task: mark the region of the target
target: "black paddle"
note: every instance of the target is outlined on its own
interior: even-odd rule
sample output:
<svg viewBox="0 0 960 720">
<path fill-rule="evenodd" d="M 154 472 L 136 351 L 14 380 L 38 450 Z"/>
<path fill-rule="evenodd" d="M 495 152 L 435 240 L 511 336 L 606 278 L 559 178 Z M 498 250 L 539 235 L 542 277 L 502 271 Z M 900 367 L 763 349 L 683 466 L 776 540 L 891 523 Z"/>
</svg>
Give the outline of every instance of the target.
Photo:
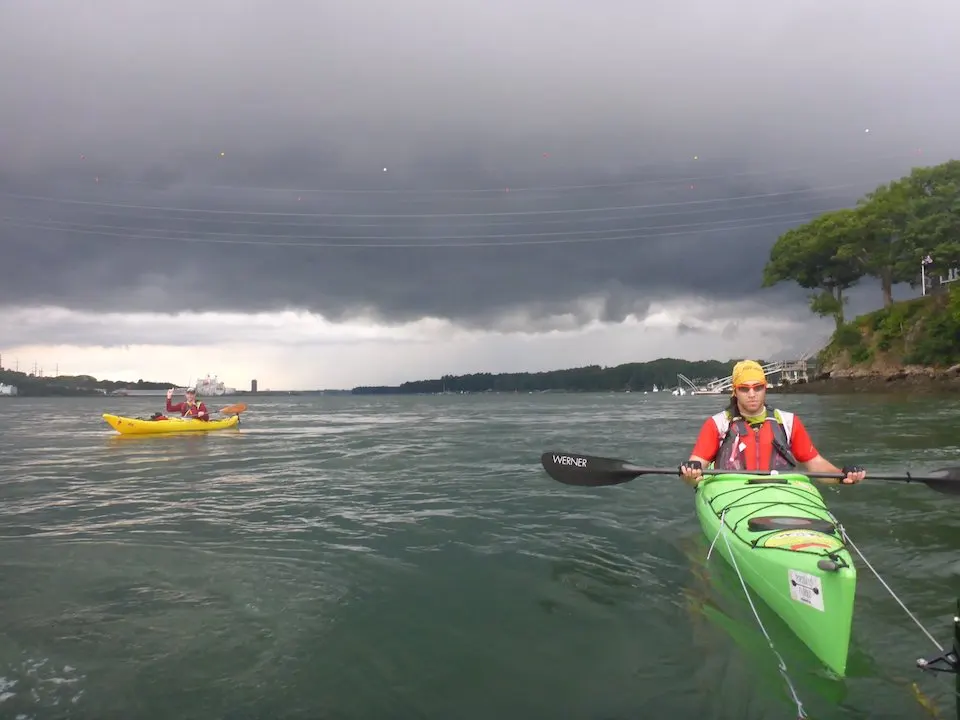
<svg viewBox="0 0 960 720">
<path fill-rule="evenodd" d="M 595 487 L 623 484 L 643 475 L 680 475 L 679 468 L 643 468 L 623 460 L 563 452 L 545 452 L 540 459 L 545 470 L 553 479 L 568 485 Z M 934 471 L 943 475 L 937 476 L 926 476 L 869 474 L 865 479 L 924 483 L 933 490 L 947 495 L 960 495 L 960 468 L 953 467 Z M 718 475 L 747 472 L 752 475 L 770 476 L 783 473 L 767 471 L 739 471 L 704 469 L 703 475 Z M 817 478 L 838 479 L 838 474 L 797 471 L 808 477 Z"/>
</svg>

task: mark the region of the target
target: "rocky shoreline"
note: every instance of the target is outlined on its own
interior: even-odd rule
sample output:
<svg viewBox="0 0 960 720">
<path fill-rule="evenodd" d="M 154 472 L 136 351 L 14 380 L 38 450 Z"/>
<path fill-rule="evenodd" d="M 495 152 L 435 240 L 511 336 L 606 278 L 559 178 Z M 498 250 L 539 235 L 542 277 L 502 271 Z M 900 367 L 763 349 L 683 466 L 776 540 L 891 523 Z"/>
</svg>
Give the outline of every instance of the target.
<svg viewBox="0 0 960 720">
<path fill-rule="evenodd" d="M 960 392 L 960 363 L 948 368 L 942 369 L 918 366 L 879 369 L 867 368 L 840 369 L 820 374 L 808 382 L 781 386 L 770 391 L 772 392 L 790 394 L 836 394 L 859 393 L 922 393 L 927 394 Z"/>
</svg>

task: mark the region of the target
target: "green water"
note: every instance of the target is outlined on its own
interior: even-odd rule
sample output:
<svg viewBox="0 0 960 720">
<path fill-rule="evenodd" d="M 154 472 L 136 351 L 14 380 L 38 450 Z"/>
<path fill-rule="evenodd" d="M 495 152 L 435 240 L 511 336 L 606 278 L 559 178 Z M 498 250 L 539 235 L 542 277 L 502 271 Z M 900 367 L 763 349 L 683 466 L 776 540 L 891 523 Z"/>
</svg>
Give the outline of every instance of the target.
<svg viewBox="0 0 960 720">
<path fill-rule="evenodd" d="M 99 418 L 102 411 L 145 416 L 160 408 L 156 399 L 4 399 L 0 413 L 0 717 L 97 719 L 492 718 L 615 720 L 630 718 L 793 718 L 797 710 L 733 573 L 700 535 L 690 489 L 674 477 L 646 477 L 618 487 L 586 489 L 558 485 L 538 465 L 542 451 L 563 448 L 670 467 L 685 458 L 703 419 L 723 404 L 723 398 L 620 394 L 351 398 L 252 398 L 241 429 L 200 436 L 120 438 Z M 832 681 L 771 617 L 762 616 L 810 718 L 930 718 L 910 688 L 914 682 L 944 717 L 952 717 L 952 683 L 916 670 L 914 661 L 937 650 L 855 554 L 860 576 L 849 679 Z M 946 644 L 960 584 L 960 502 L 919 486 L 877 482 L 823 492 L 855 543 L 924 627 Z M 960 403 L 956 400 L 791 396 L 770 398 L 801 414 L 823 454 L 838 463 L 860 461 L 876 472 L 959 464 Z"/>
</svg>

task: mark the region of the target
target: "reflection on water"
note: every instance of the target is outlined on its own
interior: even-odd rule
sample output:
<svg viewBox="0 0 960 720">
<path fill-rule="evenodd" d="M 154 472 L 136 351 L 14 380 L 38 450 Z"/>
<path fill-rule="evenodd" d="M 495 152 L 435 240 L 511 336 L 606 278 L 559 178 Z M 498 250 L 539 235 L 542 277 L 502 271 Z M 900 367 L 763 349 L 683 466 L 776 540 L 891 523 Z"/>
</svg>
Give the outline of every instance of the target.
<svg viewBox="0 0 960 720">
<path fill-rule="evenodd" d="M 698 534 L 678 543 L 690 560 L 690 583 L 684 590 L 694 636 L 706 655 L 717 654 L 719 640 L 724 637 L 732 640 L 743 654 L 752 674 L 761 679 L 758 688 L 789 701 L 788 689 L 779 668 L 779 662 L 750 608 L 735 570 L 718 555 L 707 558 L 709 542 Z M 878 679 L 889 686 L 900 688 L 905 696 L 913 697 L 919 707 L 936 717 L 940 717 L 938 704 L 922 692 L 917 684 L 917 677 L 887 672 L 858 644 L 856 634 L 852 638 L 846 678 L 840 678 L 820 664 L 815 656 L 788 627 L 756 594 L 752 594 L 753 605 L 775 649 L 783 659 L 787 674 L 808 714 L 812 706 L 811 700 L 826 700 L 829 707 L 843 708 L 857 714 L 856 707 L 847 701 L 849 683 L 857 678 Z"/>
<path fill-rule="evenodd" d="M 591 602 L 613 607 L 620 602 L 635 603 L 637 596 L 637 592 L 643 588 L 638 581 L 638 564 L 623 556 L 599 549 L 572 552 L 562 559 L 551 561 L 551 580 L 571 588 Z"/>
</svg>

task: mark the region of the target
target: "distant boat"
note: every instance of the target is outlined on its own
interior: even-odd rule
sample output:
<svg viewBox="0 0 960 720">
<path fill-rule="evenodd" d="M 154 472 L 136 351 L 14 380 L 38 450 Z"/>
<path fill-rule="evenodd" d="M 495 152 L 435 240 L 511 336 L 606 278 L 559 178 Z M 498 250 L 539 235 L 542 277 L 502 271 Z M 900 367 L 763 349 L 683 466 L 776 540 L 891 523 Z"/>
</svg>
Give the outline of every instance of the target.
<svg viewBox="0 0 960 720">
<path fill-rule="evenodd" d="M 212 378 L 209 374 L 202 379 L 198 379 L 195 385 L 198 397 L 214 397 L 232 394 L 236 394 L 236 389 L 228 387 L 214 375 Z"/>
</svg>

